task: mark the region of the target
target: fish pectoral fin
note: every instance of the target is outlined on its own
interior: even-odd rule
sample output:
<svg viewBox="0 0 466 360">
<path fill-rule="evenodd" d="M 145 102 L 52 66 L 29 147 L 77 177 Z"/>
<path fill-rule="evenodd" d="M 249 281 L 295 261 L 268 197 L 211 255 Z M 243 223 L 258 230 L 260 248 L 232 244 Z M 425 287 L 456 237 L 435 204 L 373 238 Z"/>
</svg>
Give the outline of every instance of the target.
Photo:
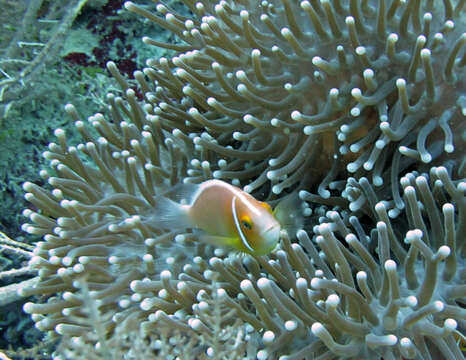
<svg viewBox="0 0 466 360">
<path fill-rule="evenodd" d="M 217 246 L 233 246 L 235 240 L 229 237 L 228 237 L 213 235 L 200 231 L 195 233 L 196 234 L 200 240 L 212 245 Z"/>
<path fill-rule="evenodd" d="M 304 222 L 304 217 L 302 214 L 302 209 L 303 201 L 299 198 L 298 193 L 293 193 L 283 198 L 277 205 L 273 210 L 273 214 L 278 222 L 279 222 L 281 227 L 286 230 L 291 234 L 296 233 L 298 230 L 303 228 Z"/>
</svg>

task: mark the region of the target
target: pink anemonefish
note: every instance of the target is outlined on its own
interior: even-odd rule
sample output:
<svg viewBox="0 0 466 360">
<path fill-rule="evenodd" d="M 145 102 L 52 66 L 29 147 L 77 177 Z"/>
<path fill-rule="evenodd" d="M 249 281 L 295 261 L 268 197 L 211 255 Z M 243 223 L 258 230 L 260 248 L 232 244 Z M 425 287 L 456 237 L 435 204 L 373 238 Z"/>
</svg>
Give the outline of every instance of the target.
<svg viewBox="0 0 466 360">
<path fill-rule="evenodd" d="M 257 255 L 264 255 L 270 253 L 278 244 L 282 227 L 276 214 L 267 203 L 256 200 L 253 196 L 234 186 L 219 180 L 209 180 L 197 185 L 188 185 L 185 197 L 187 204 L 181 204 L 165 197 L 156 198 L 157 204 L 152 213 L 153 222 L 159 226 L 173 230 L 183 230 L 189 228 L 195 229 L 200 238 L 212 244 L 230 247 L 242 252 Z"/>
</svg>

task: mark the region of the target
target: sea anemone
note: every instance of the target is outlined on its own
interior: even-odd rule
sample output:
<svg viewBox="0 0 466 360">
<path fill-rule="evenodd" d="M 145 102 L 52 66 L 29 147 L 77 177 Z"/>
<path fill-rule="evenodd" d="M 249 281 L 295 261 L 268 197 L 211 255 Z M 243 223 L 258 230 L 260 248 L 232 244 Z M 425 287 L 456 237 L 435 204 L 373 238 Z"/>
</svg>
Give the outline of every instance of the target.
<svg viewBox="0 0 466 360">
<path fill-rule="evenodd" d="M 216 338 L 219 331 L 205 320 L 222 305 L 234 310 L 239 323 L 231 319 L 223 326 L 232 327 L 240 343 L 254 341 L 257 358 L 302 359 L 311 356 L 328 359 L 349 357 L 418 358 L 463 358 L 456 341 L 464 324 L 464 243 L 459 241 L 466 228 L 464 141 L 465 88 L 464 84 L 465 44 L 463 2 L 399 1 L 306 1 L 263 1 L 259 4 L 247 1 L 184 2 L 194 15 L 189 19 L 158 3 L 160 17 L 128 1 L 124 6 L 173 32 L 183 43 L 167 45 L 145 37 L 143 42 L 175 50 L 175 57 L 147 60 L 148 67 L 134 74 L 138 87 L 125 79 L 111 61 L 107 67 L 122 88 L 123 96 L 107 95 L 108 113 L 91 116 L 85 125 L 72 105 L 66 106 L 84 142 L 70 146 L 63 130 L 56 129 L 57 143 L 51 143 L 44 155 L 50 162 L 50 169 L 40 172 L 52 189 L 25 182 L 26 199 L 35 207 L 23 213 L 31 221 L 22 228 L 45 239 L 37 244 L 30 265 L 39 270 L 39 284 L 21 290 L 22 296 L 41 295 L 41 300 L 24 304 L 39 329 L 69 338 L 74 345 L 93 344 L 98 355 L 118 345 L 119 334 L 138 330 L 144 339 L 160 339 L 162 328 L 175 327 L 186 344 L 190 336 L 205 356 L 214 356 L 236 345 Z M 217 177 L 240 186 L 266 201 L 294 191 L 309 205 L 301 210 L 308 219 L 304 229 L 292 234 L 283 233 L 279 249 L 267 257 L 237 256 L 196 241 L 195 234 L 169 232 L 150 223 L 150 214 L 159 196 L 170 196 L 180 182 L 198 182 Z M 218 346 L 216 354 L 211 344 L 212 335 Z M 251 355 L 251 348 L 238 347 L 246 354 Z"/>
<path fill-rule="evenodd" d="M 149 59 L 144 74 L 157 85 L 155 92 L 147 85 L 143 90 L 156 115 L 165 126 L 198 134 L 193 140 L 195 145 L 226 160 L 221 168 L 212 162 L 213 176 L 222 179 L 239 179 L 249 193 L 269 182 L 273 194 L 280 194 L 284 189 L 300 187 L 315 188 L 321 198 L 330 198 L 332 180 L 344 179 L 348 172 L 358 178 L 365 175 L 375 186 L 389 185 L 394 198 L 399 192 L 397 178 L 402 171 L 414 163 L 418 166 L 444 160 L 441 154 L 448 154 L 463 146 L 464 116 L 465 112 L 464 51 L 466 36 L 463 32 L 462 2 L 445 1 L 441 4 L 423 1 L 405 3 L 401 1 L 350 1 L 345 5 L 328 1 L 263 1 L 257 6 L 246 1 L 219 1 L 185 2 L 195 16 L 187 18 L 177 14 L 161 4 L 157 5 L 158 16 L 130 2 L 124 3 L 127 9 L 145 17 L 176 34 L 182 42 L 178 44 L 165 44 L 143 37 L 145 43 L 178 51 L 172 58 Z M 459 169 L 464 173 L 464 160 Z"/>
</svg>

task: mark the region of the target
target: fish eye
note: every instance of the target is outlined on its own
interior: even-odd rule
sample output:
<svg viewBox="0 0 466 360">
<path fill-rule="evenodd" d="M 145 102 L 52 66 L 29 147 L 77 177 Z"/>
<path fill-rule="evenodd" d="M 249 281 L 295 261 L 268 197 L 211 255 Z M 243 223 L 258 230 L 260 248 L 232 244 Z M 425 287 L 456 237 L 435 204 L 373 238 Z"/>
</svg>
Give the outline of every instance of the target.
<svg viewBox="0 0 466 360">
<path fill-rule="evenodd" d="M 252 223 L 250 221 L 246 220 L 242 220 L 241 223 L 243 226 L 244 227 L 249 230 L 253 229 L 252 228 Z"/>
</svg>

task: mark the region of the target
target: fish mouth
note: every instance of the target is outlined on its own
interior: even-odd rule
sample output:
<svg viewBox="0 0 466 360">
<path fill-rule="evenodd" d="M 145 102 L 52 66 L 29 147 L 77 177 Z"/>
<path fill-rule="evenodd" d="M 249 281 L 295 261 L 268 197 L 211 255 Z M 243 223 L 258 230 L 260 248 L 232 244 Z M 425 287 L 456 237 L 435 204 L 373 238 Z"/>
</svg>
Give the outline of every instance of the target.
<svg viewBox="0 0 466 360">
<path fill-rule="evenodd" d="M 274 225 L 273 225 L 261 233 L 261 235 L 267 244 L 272 245 L 270 244 L 275 244 L 279 241 L 280 233 L 280 226 Z"/>
<path fill-rule="evenodd" d="M 278 230 L 279 232 L 280 228 L 280 227 L 276 225 L 272 225 L 263 232 L 264 235 L 272 231 L 276 231 Z"/>
<path fill-rule="evenodd" d="M 271 226 L 266 229 L 260 234 L 262 238 L 261 244 L 259 248 L 257 249 L 256 250 L 257 255 L 264 255 L 270 253 L 276 246 L 279 241 L 280 237 L 280 226 L 275 224 Z"/>
</svg>

